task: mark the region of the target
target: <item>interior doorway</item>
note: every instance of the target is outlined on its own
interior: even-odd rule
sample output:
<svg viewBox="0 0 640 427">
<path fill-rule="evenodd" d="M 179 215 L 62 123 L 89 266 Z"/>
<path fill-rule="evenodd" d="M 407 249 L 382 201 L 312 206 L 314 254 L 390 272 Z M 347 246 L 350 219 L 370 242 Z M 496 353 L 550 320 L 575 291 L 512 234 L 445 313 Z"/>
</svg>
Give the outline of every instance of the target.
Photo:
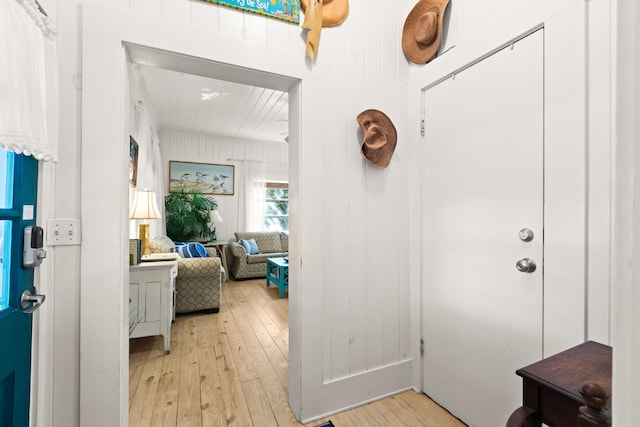
<svg viewBox="0 0 640 427">
<path fill-rule="evenodd" d="M 277 82 L 246 78 L 230 81 L 218 64 L 213 62 L 209 67 L 193 64 L 193 58 L 165 60 L 156 57 L 167 53 L 125 44 L 128 52 L 131 101 L 134 107 L 132 135 L 140 145 L 139 159 L 143 164 L 137 187 L 155 191 L 163 213 L 162 199 L 169 191 L 168 181 L 179 179 L 211 186 L 204 194 L 216 201 L 220 224 L 217 224 L 216 240 L 228 242 L 237 231 L 288 230 L 287 221 L 275 222 L 269 215 L 274 209 L 269 199 L 270 185 L 283 184 L 288 195 L 289 173 L 289 91 L 279 89 L 285 86 Z M 217 191 L 218 176 L 186 174 L 181 177 L 170 170 L 174 162 L 217 165 L 233 171 L 229 191 Z M 151 224 L 152 236 L 165 234 L 162 219 Z M 285 209 L 274 213 L 289 214 Z M 132 228 L 130 233 L 132 237 L 136 234 Z M 185 67 L 184 60 L 192 64 Z"/>
<path fill-rule="evenodd" d="M 139 102 L 144 104 L 145 114 L 153 114 L 158 122 L 159 150 L 163 151 L 178 134 L 184 134 L 183 155 L 188 156 L 190 152 L 189 143 L 213 143 L 213 139 L 220 139 L 222 147 L 206 151 L 218 154 L 216 159 L 172 157 L 177 154 L 174 149 L 171 160 L 235 164 L 235 194 L 231 196 L 212 195 L 222 210 L 225 229 L 219 239 L 225 241 L 232 237 L 234 231 L 245 231 L 233 210 L 245 209 L 243 184 L 247 180 L 244 171 L 247 162 L 261 161 L 262 166 L 270 166 L 266 159 L 243 159 L 242 154 L 252 156 L 244 141 L 252 133 L 264 135 L 263 144 L 271 146 L 275 144 L 289 146 L 289 126 L 290 109 L 288 103 L 289 90 L 283 90 L 291 83 L 288 79 L 270 75 L 265 80 L 253 69 L 240 79 L 236 67 L 230 82 L 227 65 L 135 45 L 125 44 L 128 59 L 133 67 L 132 79 L 129 83 L 130 90 L 142 94 L 145 101 L 132 102 L 137 110 Z M 216 110 L 219 116 L 208 116 L 210 121 L 225 121 L 223 114 L 235 113 L 242 116 L 233 119 L 239 123 L 236 128 L 230 123 L 232 119 L 227 117 L 226 122 L 213 125 L 208 129 L 206 115 L 215 101 L 233 111 Z M 162 162 L 156 173 L 164 174 L 165 179 L 160 179 L 162 189 L 155 189 L 161 204 L 163 195 L 167 193 L 168 160 L 167 153 L 162 153 Z M 162 111 L 165 103 L 175 103 L 168 109 L 182 116 L 190 114 L 197 116 L 195 120 L 166 118 L 167 111 Z M 265 167 L 266 179 L 273 181 L 282 179 L 281 170 L 273 171 L 273 167 Z M 192 130 L 179 126 L 189 122 L 200 125 Z M 260 116 L 261 123 L 246 123 L 252 119 L 251 114 Z M 278 110 L 270 113 L 254 113 L 255 109 Z M 242 131 L 245 138 L 233 137 L 236 131 Z M 134 118 L 133 131 L 137 132 L 140 125 Z M 182 87 L 186 94 L 175 94 Z M 156 230 L 163 230 L 162 226 L 156 223 Z M 238 145 L 241 149 L 234 149 L 229 145 Z M 227 254 L 229 267 L 231 257 Z M 134 117 L 138 117 L 139 112 L 135 111 Z M 291 160 L 287 159 L 287 170 Z M 231 272 L 227 270 L 226 275 L 230 277 Z M 166 91 L 159 95 L 156 91 Z M 238 140 L 237 144 L 228 141 Z M 269 125 L 268 120 L 276 122 Z M 169 132 L 165 139 L 165 130 Z M 139 131 L 143 135 L 149 132 Z M 138 140 L 139 145 L 145 141 Z M 153 181 L 158 182 L 155 176 Z"/>
<path fill-rule="evenodd" d="M 232 52 L 226 55 L 226 63 L 214 61 L 211 50 L 212 41 L 208 39 L 206 53 L 196 34 L 185 32 L 176 33 L 162 25 L 151 22 L 142 26 L 133 19 L 123 19 L 122 15 L 98 13 L 101 9 L 97 7 L 85 10 L 85 19 L 92 22 L 83 35 L 82 150 L 82 212 L 84 241 L 81 250 L 82 261 L 80 279 L 82 283 L 80 347 L 81 358 L 80 381 L 80 419 L 83 424 L 105 423 L 126 425 L 128 392 L 128 303 L 128 202 L 129 186 L 126 172 L 129 156 L 128 133 L 129 105 L 126 68 L 132 49 L 137 49 L 146 65 L 160 67 L 286 91 L 289 95 L 289 146 L 292 153 L 289 162 L 292 202 L 298 199 L 298 153 L 300 106 L 300 81 L 295 72 L 281 74 L 268 71 L 279 68 L 277 60 L 262 61 Z M 290 256 L 296 256 L 298 220 L 293 210 L 290 231 Z M 292 338 L 298 334 L 297 327 L 292 326 L 289 333 Z M 297 299 L 291 298 L 291 310 L 296 310 Z M 103 29 L 107 29 L 106 36 L 94 36 Z M 293 278 L 298 275 L 296 265 L 292 265 Z M 290 290 L 296 291 L 296 282 L 292 280 Z M 170 50 L 163 50 L 158 46 L 170 46 Z M 167 36 L 158 38 L 158 33 Z"/>
<path fill-rule="evenodd" d="M 281 108 L 284 113 L 276 114 L 273 120 L 277 122 L 284 122 L 285 126 L 280 123 L 274 125 L 275 129 L 270 136 L 281 139 L 283 143 L 289 145 L 297 142 L 290 139 L 290 123 L 296 115 L 290 106 L 288 100 L 290 96 L 297 96 L 288 92 L 296 82 L 291 78 L 216 62 L 177 53 L 165 51 L 134 44 L 125 43 L 128 59 L 132 64 L 144 67 L 147 71 L 142 73 L 150 73 L 150 68 L 205 78 L 217 87 L 222 87 L 240 92 L 243 104 L 235 107 L 235 111 L 249 110 L 255 107 L 256 99 L 267 97 L 278 99 L 267 101 L 261 100 L 268 108 Z M 206 97 L 231 95 L 204 88 L 201 96 Z M 248 93 L 269 88 L 272 92 L 251 97 Z M 296 196 L 295 192 L 289 192 L 289 200 L 294 204 Z M 287 189 L 298 187 L 289 178 Z M 293 160 L 289 155 L 288 168 Z M 219 160 L 233 161 L 232 157 Z M 142 92 L 149 90 L 149 87 L 143 87 Z M 167 176 L 168 171 L 164 169 L 164 175 Z M 274 107 L 268 104 L 279 104 Z M 262 122 L 262 128 L 267 125 Z M 241 182 L 238 176 L 236 182 Z M 282 106 L 283 101 L 288 104 Z M 239 203 L 240 208 L 244 203 Z M 293 219 L 294 225 L 297 220 Z M 265 142 L 275 142 L 271 140 Z"/>
</svg>

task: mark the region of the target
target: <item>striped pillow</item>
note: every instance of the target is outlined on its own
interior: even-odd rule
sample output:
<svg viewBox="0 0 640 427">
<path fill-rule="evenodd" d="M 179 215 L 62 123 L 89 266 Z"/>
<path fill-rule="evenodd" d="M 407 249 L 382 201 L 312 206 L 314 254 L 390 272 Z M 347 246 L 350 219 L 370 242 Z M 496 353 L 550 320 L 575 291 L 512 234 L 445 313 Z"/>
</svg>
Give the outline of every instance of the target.
<svg viewBox="0 0 640 427">
<path fill-rule="evenodd" d="M 200 243 L 194 242 L 184 243 L 180 242 L 176 242 L 175 251 L 183 258 L 188 258 L 207 257 L 207 252 L 205 247 Z"/>
</svg>

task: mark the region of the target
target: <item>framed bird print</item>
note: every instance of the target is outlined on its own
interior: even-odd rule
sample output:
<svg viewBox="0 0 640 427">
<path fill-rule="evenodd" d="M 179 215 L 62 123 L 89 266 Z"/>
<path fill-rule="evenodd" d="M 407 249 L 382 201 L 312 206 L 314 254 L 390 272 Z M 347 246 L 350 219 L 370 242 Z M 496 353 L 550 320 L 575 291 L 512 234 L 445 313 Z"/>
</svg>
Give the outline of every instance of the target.
<svg viewBox="0 0 640 427">
<path fill-rule="evenodd" d="M 234 195 L 235 186 L 234 165 L 211 164 L 190 162 L 169 161 L 169 192 L 177 192 L 181 191 L 220 195 Z"/>
</svg>

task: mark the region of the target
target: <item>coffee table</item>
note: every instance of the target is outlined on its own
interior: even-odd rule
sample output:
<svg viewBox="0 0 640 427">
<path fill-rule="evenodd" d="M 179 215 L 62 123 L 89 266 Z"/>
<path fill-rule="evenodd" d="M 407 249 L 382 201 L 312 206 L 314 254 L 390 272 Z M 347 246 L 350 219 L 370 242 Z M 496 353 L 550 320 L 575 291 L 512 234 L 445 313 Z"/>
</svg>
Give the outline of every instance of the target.
<svg viewBox="0 0 640 427">
<path fill-rule="evenodd" d="M 284 299 L 284 292 L 288 290 L 288 258 L 282 258 L 267 258 L 266 271 L 266 286 L 269 287 L 271 283 L 279 288 L 279 297 Z"/>
</svg>

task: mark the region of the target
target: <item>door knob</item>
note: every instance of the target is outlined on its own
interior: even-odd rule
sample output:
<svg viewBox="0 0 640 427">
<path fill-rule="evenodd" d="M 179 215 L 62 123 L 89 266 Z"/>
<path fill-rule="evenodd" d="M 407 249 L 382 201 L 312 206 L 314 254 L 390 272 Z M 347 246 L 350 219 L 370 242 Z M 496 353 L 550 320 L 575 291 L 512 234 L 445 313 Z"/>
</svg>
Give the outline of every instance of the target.
<svg viewBox="0 0 640 427">
<path fill-rule="evenodd" d="M 532 260 L 528 258 L 522 258 L 516 262 L 516 267 L 518 271 L 526 273 L 531 273 L 535 271 L 536 269 L 536 263 Z"/>
<path fill-rule="evenodd" d="M 38 309 L 42 304 L 45 300 L 45 295 L 33 294 L 28 290 L 26 290 L 22 293 L 20 302 L 23 313 L 28 314 L 32 313 Z M 28 306 L 32 303 L 31 307 Z"/>
</svg>

